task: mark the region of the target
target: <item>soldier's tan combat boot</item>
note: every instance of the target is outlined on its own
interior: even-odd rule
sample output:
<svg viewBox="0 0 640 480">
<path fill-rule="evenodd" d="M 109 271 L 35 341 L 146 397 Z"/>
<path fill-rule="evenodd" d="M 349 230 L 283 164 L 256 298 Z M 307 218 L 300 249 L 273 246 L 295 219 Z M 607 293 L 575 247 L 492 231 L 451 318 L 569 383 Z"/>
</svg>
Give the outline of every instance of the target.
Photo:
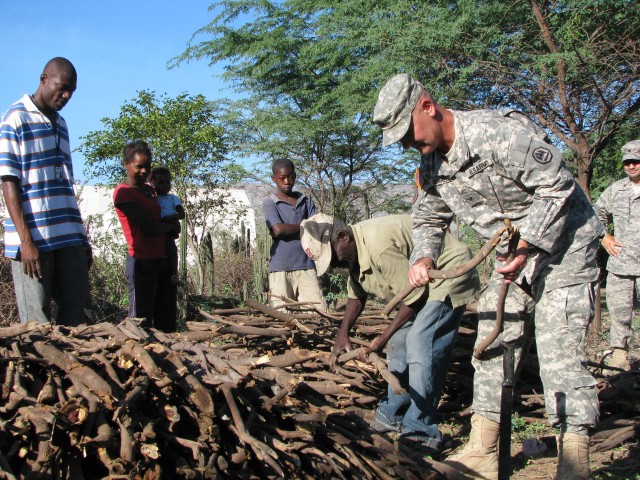
<svg viewBox="0 0 640 480">
<path fill-rule="evenodd" d="M 460 452 L 455 455 L 449 457 L 443 462 L 448 465 L 465 474 L 474 478 L 490 480 L 497 480 L 498 476 L 498 459 L 497 446 L 499 435 L 499 423 L 490 420 L 480 415 L 476 414 L 472 417 L 471 425 L 472 424 L 469 441 Z"/>
<path fill-rule="evenodd" d="M 558 465 L 557 469 L 556 480 L 586 480 L 591 478 L 591 472 L 589 468 L 589 437 L 586 435 L 580 435 L 573 433 L 562 433 L 557 437 L 558 447 Z"/>
<path fill-rule="evenodd" d="M 612 353 L 605 358 L 605 364 L 608 366 L 615 367 L 626 371 L 630 371 L 630 365 L 628 353 L 627 349 L 619 348 L 613 348 Z M 603 369 L 605 370 L 605 375 L 610 376 L 616 375 L 622 372 L 616 370 Z"/>
</svg>

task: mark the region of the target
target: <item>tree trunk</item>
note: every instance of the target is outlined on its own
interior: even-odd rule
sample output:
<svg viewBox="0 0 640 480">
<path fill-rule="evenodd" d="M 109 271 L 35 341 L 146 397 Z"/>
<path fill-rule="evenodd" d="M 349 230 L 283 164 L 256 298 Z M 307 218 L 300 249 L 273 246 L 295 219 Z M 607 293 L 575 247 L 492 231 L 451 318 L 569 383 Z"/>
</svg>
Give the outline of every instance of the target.
<svg viewBox="0 0 640 480">
<path fill-rule="evenodd" d="M 205 260 L 205 272 L 204 270 L 206 288 L 206 292 L 209 296 L 213 296 L 215 288 L 214 279 L 214 259 L 212 239 L 210 233 L 208 233 L 205 238 L 203 243 Z"/>
<path fill-rule="evenodd" d="M 369 199 L 366 189 L 366 184 L 363 191 L 364 215 L 365 213 L 364 218 L 367 219 L 371 218 Z"/>
<path fill-rule="evenodd" d="M 584 141 L 584 144 L 579 145 L 579 151 L 576 152 L 576 159 L 575 164 L 576 180 L 585 193 L 589 201 L 591 201 L 590 184 L 592 177 L 592 159 L 588 145 Z"/>
<path fill-rule="evenodd" d="M 179 271 L 180 277 L 185 284 L 187 283 L 187 236 L 185 231 L 187 222 L 184 218 L 181 222 L 182 233 L 179 239 Z M 184 289 L 178 289 L 178 316 L 182 319 L 186 319 L 187 311 L 187 291 Z"/>
<path fill-rule="evenodd" d="M 190 252 L 193 256 L 194 263 L 196 276 L 194 283 L 196 287 L 196 294 L 203 294 L 204 288 L 203 262 L 201 249 L 196 240 L 190 236 L 187 236 L 187 241 Z"/>
</svg>

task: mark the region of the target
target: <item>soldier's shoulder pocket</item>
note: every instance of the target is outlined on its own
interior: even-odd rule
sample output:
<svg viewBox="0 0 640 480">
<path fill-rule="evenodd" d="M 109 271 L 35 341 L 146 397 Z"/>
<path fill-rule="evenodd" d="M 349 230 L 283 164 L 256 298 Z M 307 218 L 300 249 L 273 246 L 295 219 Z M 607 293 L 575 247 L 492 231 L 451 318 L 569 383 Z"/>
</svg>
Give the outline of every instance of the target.
<svg viewBox="0 0 640 480">
<path fill-rule="evenodd" d="M 558 163 L 560 159 L 560 153 L 550 144 L 538 138 L 523 134 L 516 134 L 513 138 L 511 144 L 508 161 L 510 165 L 522 168 L 547 168 Z"/>
</svg>

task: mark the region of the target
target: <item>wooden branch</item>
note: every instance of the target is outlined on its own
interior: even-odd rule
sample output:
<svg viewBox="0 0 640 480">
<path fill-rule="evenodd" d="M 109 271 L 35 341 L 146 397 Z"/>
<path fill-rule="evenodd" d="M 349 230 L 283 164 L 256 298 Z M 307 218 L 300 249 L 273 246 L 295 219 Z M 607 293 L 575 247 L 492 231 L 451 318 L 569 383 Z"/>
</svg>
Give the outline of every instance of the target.
<svg viewBox="0 0 640 480">
<path fill-rule="evenodd" d="M 111 388 L 99 375 L 90 368 L 80 363 L 73 354 L 60 351 L 55 347 L 44 342 L 34 342 L 33 346 L 37 352 L 45 358 L 51 363 L 67 373 L 68 376 L 72 377 L 87 387 L 93 392 L 110 408 L 113 402 L 113 396 Z"/>
<path fill-rule="evenodd" d="M 246 305 L 251 308 L 271 317 L 275 319 L 280 320 L 285 322 L 285 324 L 290 323 L 294 323 L 296 317 L 289 313 L 268 306 L 256 301 L 249 299 L 248 298 L 245 302 Z"/>
<path fill-rule="evenodd" d="M 33 321 L 25 323 L 16 324 L 6 327 L 0 327 L 0 338 L 6 338 L 24 335 L 24 334 L 33 332 L 37 330 L 43 335 L 52 330 L 51 324 L 43 324 Z"/>
<path fill-rule="evenodd" d="M 373 352 L 369 353 L 369 358 L 376 368 L 380 374 L 382 376 L 392 389 L 393 392 L 398 395 L 402 395 L 406 393 L 405 389 L 401 386 L 397 377 L 388 370 L 386 364 L 378 355 Z"/>
<path fill-rule="evenodd" d="M 17 478 L 14 474 L 9 463 L 3 454 L 0 451 L 0 471 L 3 476 L 7 479 L 5 480 L 17 480 Z"/>
<path fill-rule="evenodd" d="M 167 376 L 165 372 L 160 369 L 147 350 L 139 343 L 132 340 L 127 340 L 121 349 L 121 353 L 135 360 L 156 384 L 160 389 L 172 383 L 172 380 Z"/>
<path fill-rule="evenodd" d="M 240 441 L 251 446 L 258 458 L 265 461 L 269 458 L 273 460 L 268 462 L 272 466 L 281 477 L 284 477 L 284 473 L 279 465 L 275 462 L 277 455 L 270 447 L 251 436 L 245 429 L 244 424 L 233 395 L 232 390 L 235 386 L 228 384 L 222 384 L 220 388 L 229 407 Z"/>
<path fill-rule="evenodd" d="M 200 415 L 198 424 L 200 425 L 202 435 L 208 434 L 210 429 L 213 424 L 214 408 L 214 402 L 209 392 L 198 380 L 194 375 L 190 373 L 176 352 L 167 355 L 167 360 L 175 365 L 176 369 L 176 374 L 181 376 L 179 379 L 174 378 L 178 383 L 183 393 L 197 409 Z"/>
<path fill-rule="evenodd" d="M 595 452 L 610 450 L 635 437 L 640 433 L 640 423 L 635 423 L 635 424 L 620 429 L 614 433 L 606 440 L 596 446 L 591 448 L 590 451 Z"/>
<path fill-rule="evenodd" d="M 18 413 L 32 424 L 35 430 L 36 439 L 37 443 L 35 451 L 37 456 L 31 465 L 29 473 L 26 477 L 28 479 L 35 479 L 47 476 L 52 464 L 53 458 L 53 447 L 50 441 L 55 420 L 55 416 L 48 408 L 40 406 L 35 406 L 31 407 L 23 407 L 19 409 Z"/>
</svg>

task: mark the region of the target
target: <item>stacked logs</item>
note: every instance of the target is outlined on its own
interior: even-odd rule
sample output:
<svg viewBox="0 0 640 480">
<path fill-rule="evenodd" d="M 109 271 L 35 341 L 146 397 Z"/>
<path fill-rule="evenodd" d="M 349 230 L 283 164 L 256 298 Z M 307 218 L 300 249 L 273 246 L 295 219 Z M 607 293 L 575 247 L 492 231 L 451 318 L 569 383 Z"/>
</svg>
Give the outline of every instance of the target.
<svg viewBox="0 0 640 480">
<path fill-rule="evenodd" d="M 131 318 L 118 325 L 106 323 L 72 328 L 31 323 L 0 328 L 0 478 L 61 478 L 82 479 L 105 478 L 422 478 L 435 475 L 440 465 L 370 429 L 358 410 L 373 408 L 386 386 L 372 365 L 355 360 L 330 372 L 327 363 L 338 321 L 314 315 L 265 314 L 252 310 L 206 316 L 207 322 L 188 322 L 188 331 L 172 334 L 142 328 Z M 382 317 L 363 319 L 364 339 L 378 333 L 383 327 Z"/>
<path fill-rule="evenodd" d="M 354 359 L 329 370 L 328 360 L 340 319 L 310 313 L 282 313 L 248 300 L 246 309 L 201 312 L 205 321 L 187 323 L 187 331 L 171 334 L 143 328 L 131 318 L 118 325 L 104 323 L 73 328 L 32 324 L 0 328 L 0 478 L 140 479 L 179 478 L 408 478 L 459 478 L 443 464 L 424 456 L 424 452 L 374 432 L 365 421 L 387 388 L 383 378 L 390 378 L 383 362 L 372 355 L 368 363 Z M 626 383 L 623 376 L 603 384 L 601 396 L 605 417 L 593 448 L 609 449 L 638 434 L 638 391 Z M 470 361 L 476 333 L 472 314 L 463 319 L 440 412 L 455 421 L 464 421 L 471 398 L 473 370 Z M 544 422 L 544 406 L 534 353 L 524 365 L 516 394 L 515 414 L 530 421 Z M 388 321 L 377 311 L 368 311 L 358 322 L 352 342 L 364 345 L 383 330 Z"/>
</svg>

